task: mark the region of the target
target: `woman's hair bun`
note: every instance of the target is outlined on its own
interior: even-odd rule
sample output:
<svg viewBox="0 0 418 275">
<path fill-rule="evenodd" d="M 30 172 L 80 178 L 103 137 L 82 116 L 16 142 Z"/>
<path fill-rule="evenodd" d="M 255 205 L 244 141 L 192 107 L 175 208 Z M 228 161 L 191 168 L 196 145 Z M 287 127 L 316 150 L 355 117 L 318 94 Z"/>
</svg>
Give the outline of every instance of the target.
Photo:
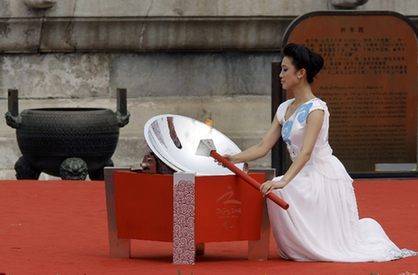
<svg viewBox="0 0 418 275">
<path fill-rule="evenodd" d="M 307 73 L 307 82 L 312 83 L 315 77 L 323 67 L 324 63 L 322 56 L 312 51 L 306 47 L 295 43 L 291 43 L 286 45 L 283 51 L 284 56 L 292 57 L 293 64 L 298 70 L 304 68 Z"/>
</svg>

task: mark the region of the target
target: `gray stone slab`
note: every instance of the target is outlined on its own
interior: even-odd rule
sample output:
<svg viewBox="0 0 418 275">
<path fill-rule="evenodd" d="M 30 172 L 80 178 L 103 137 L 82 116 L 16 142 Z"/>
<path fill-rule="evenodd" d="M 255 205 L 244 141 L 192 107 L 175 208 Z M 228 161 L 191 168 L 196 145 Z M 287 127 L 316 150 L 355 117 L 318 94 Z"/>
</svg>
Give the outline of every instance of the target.
<svg viewBox="0 0 418 275">
<path fill-rule="evenodd" d="M 113 162 L 114 162 L 115 166 L 122 167 L 138 167 L 142 160 L 145 152 L 146 142 L 143 135 L 131 136 L 125 136 L 120 137 L 116 150 L 112 158 Z"/>
<path fill-rule="evenodd" d="M 304 0 L 289 1 L 263 0 L 259 1 L 247 0 L 238 1 L 226 0 L 150 0 L 144 1 L 126 0 L 122 1 L 102 0 L 72 0 L 58 1 L 52 8 L 43 10 L 29 9 L 22 0 L 1 0 L 0 5 L 0 52 L 71 52 L 100 51 L 113 52 L 128 51 L 132 52 L 167 51 L 187 51 L 260 50 L 276 50 L 280 48 L 281 38 L 288 25 L 295 17 L 308 12 L 321 10 L 328 11 L 336 10 L 329 0 L 317 1 Z M 363 11 L 371 10 L 394 11 L 408 16 L 417 26 L 418 2 L 414 0 L 396 1 L 377 0 L 370 1 L 356 9 Z"/>
<path fill-rule="evenodd" d="M 122 5 L 120 1 L 89 0 L 91 1 L 77 1 L 75 15 L 92 15 L 99 14 L 103 15 L 156 16 L 232 16 L 230 15 L 245 16 L 251 14 L 272 15 L 270 14 L 290 13 L 302 9 L 327 9 L 326 1 L 312 1 L 306 0 L 300 1 L 296 1 L 292 4 L 282 3 L 287 1 L 278 2 L 273 0 L 263 0 L 255 2 L 250 0 L 237 1 L 225 0 L 150 0 L 143 1 L 124 0 Z"/>
<path fill-rule="evenodd" d="M 14 164 L 21 155 L 20 151 L 18 147 L 17 142 L 15 138 L 12 138 L 0 137 L 0 169 L 10 169 L 14 167 Z"/>
<path fill-rule="evenodd" d="M 174 53 L 172 54 L 128 54 L 115 56 L 112 63 L 110 86 L 114 89 L 116 87 L 127 87 L 130 97 L 159 96 L 206 96 L 223 95 L 227 96 L 240 95 L 269 95 L 271 88 L 271 62 L 279 60 L 279 55 L 275 53 L 259 53 L 255 54 L 235 53 L 218 53 L 196 54 L 190 53 L 184 54 Z"/>
<path fill-rule="evenodd" d="M 75 16 L 76 12 L 77 3 L 80 2 L 89 2 L 91 1 L 64 0 L 57 0 L 55 5 L 51 8 L 44 11 L 46 17 L 57 17 L 61 16 L 66 17 Z M 80 12 L 80 16 L 84 16 L 81 10 Z"/>
<path fill-rule="evenodd" d="M 16 180 L 15 171 L 14 169 L 0 169 L 0 180 Z"/>
<path fill-rule="evenodd" d="M 6 91 L 10 88 L 18 88 L 20 98 L 47 98 L 51 97 L 64 98 L 74 98 L 109 97 L 110 59 L 110 55 L 102 54 L 74 54 L 62 55 L 54 54 L 42 55 L 33 54 L 29 55 L 0 55 L 0 91 Z"/>
<path fill-rule="evenodd" d="M 200 18 L 194 17 L 134 17 L 72 18 L 46 18 L 43 27 L 40 48 L 41 52 L 108 51 L 116 52 L 127 51 L 135 52 L 154 51 L 182 51 L 187 50 L 202 51 L 209 50 L 214 51 L 240 49 L 250 50 L 265 49 L 279 49 L 282 35 L 290 22 L 289 18 L 277 17 L 225 17 L 212 18 L 204 17 Z"/>
<path fill-rule="evenodd" d="M 58 0 L 52 8 L 45 10 L 36 10 L 30 9 L 25 5 L 23 0 L 2 0 L 0 3 L 0 17 L 25 17 L 42 15 L 51 16 L 136 16 L 274 16 L 278 15 L 287 16 L 294 16 L 315 10 L 334 10 L 335 8 L 326 0 L 317 1 L 305 0 L 291 1 L 261 0 L 257 1 L 249 0 L 147 0 L 140 1 L 134 0 Z M 407 15 L 418 15 L 418 6 L 416 0 L 389 1 L 385 0 L 372 0 L 359 7 L 358 10 L 392 10 Z"/>
<path fill-rule="evenodd" d="M 0 55 L 0 91 L 4 91 L 0 96 L 5 99 L 7 88 L 18 88 L 20 98 L 65 98 L 69 99 L 86 98 L 107 98 L 113 96 L 116 87 L 123 87 L 128 89 L 129 97 L 168 96 L 206 96 L 223 95 L 227 96 L 242 95 L 269 95 L 271 79 L 270 74 L 272 61 L 277 61 L 280 56 L 276 53 L 229 53 L 214 53 L 198 54 L 194 53 L 150 54 L 119 54 L 115 55 L 101 54 L 90 54 Z"/>
<path fill-rule="evenodd" d="M 112 159 L 115 165 L 115 166 L 126 167 L 137 167 L 142 161 L 144 155 L 146 142 L 143 137 L 121 136 L 117 147 Z M 14 139 L 10 139 L 0 138 L 1 145 L 0 146 L 0 179 L 15 179 L 14 164 L 21 155 L 21 154 Z M 251 137 L 229 136 L 240 148 L 244 149 L 255 144 L 259 141 L 259 137 L 249 136 Z M 250 163 L 250 167 L 270 167 L 270 154 L 265 157 Z M 42 179 L 59 179 L 57 178 L 43 173 Z"/>
<path fill-rule="evenodd" d="M 42 19 L 40 18 L 0 18 L 0 53 L 29 52 L 37 52 L 39 48 L 39 44 L 41 31 Z"/>
<path fill-rule="evenodd" d="M 0 2 L 0 17 L 6 17 L 4 18 L 15 17 L 24 17 L 39 16 L 39 14 L 35 14 L 27 8 L 23 1 L 11 0 L 3 0 L 1 1 Z"/>
<path fill-rule="evenodd" d="M 133 0 L 91 0 L 87 1 L 83 0 L 77 0 L 74 13 L 68 9 L 69 15 L 94 16 L 118 15 L 133 16 L 245 16 L 252 15 L 267 16 L 278 15 L 293 16 L 316 10 L 334 10 L 334 7 L 326 0 L 315 1 L 309 0 L 288 1 L 266 0 L 252 1 L 254 0 L 145 0 L 141 1 Z M 373 0 L 358 8 L 360 10 L 393 10 L 407 15 L 414 14 L 418 14 L 418 6 L 415 0 L 392 1 L 384 0 Z"/>
<path fill-rule="evenodd" d="M 12 17 L 29 18 L 33 17 L 56 16 L 74 16 L 74 12 L 76 7 L 76 0 L 57 0 L 55 5 L 51 8 L 47 9 L 33 9 L 27 6 L 24 2 L 24 0 L 0 0 L 0 17 Z"/>
<path fill-rule="evenodd" d="M 128 109 L 131 114 L 130 124 L 120 129 L 120 139 L 113 158 L 114 163 L 119 166 L 136 166 L 142 161 L 145 145 L 143 130 L 146 121 L 156 115 L 168 113 L 183 115 L 203 121 L 210 115 L 214 122 L 214 127 L 228 136 L 242 149 L 249 147 L 257 143 L 270 125 L 270 98 L 266 96 L 244 96 L 226 97 L 222 96 L 207 97 L 160 97 L 132 98 L 128 99 Z M 115 110 L 116 102 L 114 98 L 104 99 L 92 99 L 57 99 L 21 100 L 19 106 L 21 110 L 32 108 L 51 107 L 103 107 Z M 13 169 L 14 164 L 21 155 L 16 142 L 15 129 L 8 127 L 4 121 L 0 125 L 0 171 Z M 268 156 L 251 165 L 268 167 L 270 161 Z M 4 98 L 0 103 L 1 110 L 7 111 L 7 102 Z"/>
<path fill-rule="evenodd" d="M 156 115 L 165 114 L 175 114 L 190 117 L 204 122 L 211 115 L 215 128 L 227 135 L 232 135 L 236 136 L 243 135 L 250 133 L 260 136 L 270 127 L 270 96 L 246 96 L 224 97 L 220 96 L 214 97 L 203 96 L 201 97 L 169 97 L 147 98 L 130 99 L 128 103 L 128 108 L 131 114 L 131 120 L 129 124 L 120 130 L 120 132 L 130 136 L 137 135 L 143 136 L 143 128 L 147 120 Z"/>
<path fill-rule="evenodd" d="M 228 135 L 247 135 L 248 133 L 259 136 L 263 134 L 270 126 L 270 96 L 236 96 L 232 97 L 214 96 L 202 96 L 200 97 L 157 97 L 135 98 L 128 98 L 128 110 L 131 115 L 129 124 L 120 129 L 120 136 L 131 136 L 138 137 L 143 136 L 143 128 L 147 120 L 154 116 L 164 114 L 173 114 L 182 115 L 196 119 L 200 121 L 204 121 L 211 115 L 215 128 Z M 33 100 L 21 99 L 19 102 L 19 110 L 34 108 L 81 107 L 108 108 L 114 111 L 116 110 L 116 98 L 100 99 L 88 98 L 90 99 L 45 99 Z M 1 98 L 0 105 L 2 112 L 0 114 L 3 118 L 0 121 L 0 137 L 15 138 L 15 129 L 11 128 L 5 123 L 4 114 L 7 110 L 7 100 Z"/>
<path fill-rule="evenodd" d="M 0 43 L 0 52 L 11 53 L 40 53 L 97 52 L 155 52 L 198 51 L 202 52 L 213 51 L 278 51 L 281 46 L 281 41 L 286 29 L 295 17 L 273 16 L 269 17 L 250 16 L 246 17 L 144 17 L 90 17 L 86 18 L 62 17 L 44 17 L 42 23 L 40 18 L 24 18 L 0 19 Z M 409 16 L 413 25 L 418 26 L 417 17 Z"/>
</svg>

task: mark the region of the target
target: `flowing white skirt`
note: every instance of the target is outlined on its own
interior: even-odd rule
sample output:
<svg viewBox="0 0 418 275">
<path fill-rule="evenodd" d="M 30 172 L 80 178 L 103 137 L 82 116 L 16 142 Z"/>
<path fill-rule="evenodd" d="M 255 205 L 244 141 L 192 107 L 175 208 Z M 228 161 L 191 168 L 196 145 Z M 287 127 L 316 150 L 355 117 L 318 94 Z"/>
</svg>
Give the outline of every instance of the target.
<svg viewBox="0 0 418 275">
<path fill-rule="evenodd" d="M 324 261 L 347 262 L 387 261 L 417 255 L 417 253 L 406 249 L 399 249 L 387 236 L 383 229 L 375 220 L 368 218 L 359 220 L 356 200 L 352 184 L 352 180 L 339 160 L 331 155 L 326 161 L 321 163 L 307 164 L 295 178 L 284 189 L 277 189 L 272 191 L 289 203 L 290 207 L 287 211 L 280 208 L 273 202 L 268 199 L 268 212 L 273 232 L 281 257 L 298 261 Z M 272 180 L 280 180 L 280 176 Z"/>
</svg>

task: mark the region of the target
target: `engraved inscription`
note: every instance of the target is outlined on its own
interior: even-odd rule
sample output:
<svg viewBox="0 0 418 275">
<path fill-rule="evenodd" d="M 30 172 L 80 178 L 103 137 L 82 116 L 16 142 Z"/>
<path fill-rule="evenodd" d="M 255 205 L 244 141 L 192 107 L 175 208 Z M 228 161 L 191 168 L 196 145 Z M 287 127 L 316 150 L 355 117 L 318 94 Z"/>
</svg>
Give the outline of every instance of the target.
<svg viewBox="0 0 418 275">
<path fill-rule="evenodd" d="M 326 101 L 331 114 L 329 139 L 335 155 L 341 159 L 349 172 L 373 172 L 377 163 L 417 163 L 417 143 L 417 52 L 416 35 L 406 22 L 390 15 L 323 16 L 319 15 L 304 20 L 295 27 L 289 37 L 288 42 L 301 43 L 324 56 L 325 66 L 314 83 L 313 88 L 318 97 Z M 294 96 L 288 93 L 288 97 Z"/>
</svg>

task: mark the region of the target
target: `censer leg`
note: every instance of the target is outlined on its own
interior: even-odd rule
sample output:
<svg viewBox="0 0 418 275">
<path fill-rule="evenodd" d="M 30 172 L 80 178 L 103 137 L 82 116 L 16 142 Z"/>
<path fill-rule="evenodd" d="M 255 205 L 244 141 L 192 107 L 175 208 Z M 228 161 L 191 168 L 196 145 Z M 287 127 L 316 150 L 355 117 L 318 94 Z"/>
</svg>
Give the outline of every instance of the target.
<svg viewBox="0 0 418 275">
<path fill-rule="evenodd" d="M 60 177 L 64 180 L 85 180 L 87 176 L 88 172 L 87 164 L 86 163 L 83 159 L 79 158 L 67 158 L 61 163 L 60 168 Z"/>
<path fill-rule="evenodd" d="M 92 180 L 104 180 L 104 167 L 114 167 L 114 164 L 112 160 L 110 158 L 103 167 L 99 169 L 95 170 L 89 170 L 88 175 L 89 173 L 89 178 Z"/>
<path fill-rule="evenodd" d="M 39 171 L 32 166 L 30 164 L 28 160 L 23 156 L 19 158 L 14 167 L 16 172 L 16 179 L 21 180 L 28 179 L 32 179 L 36 180 L 39 178 L 41 171 Z"/>
</svg>

